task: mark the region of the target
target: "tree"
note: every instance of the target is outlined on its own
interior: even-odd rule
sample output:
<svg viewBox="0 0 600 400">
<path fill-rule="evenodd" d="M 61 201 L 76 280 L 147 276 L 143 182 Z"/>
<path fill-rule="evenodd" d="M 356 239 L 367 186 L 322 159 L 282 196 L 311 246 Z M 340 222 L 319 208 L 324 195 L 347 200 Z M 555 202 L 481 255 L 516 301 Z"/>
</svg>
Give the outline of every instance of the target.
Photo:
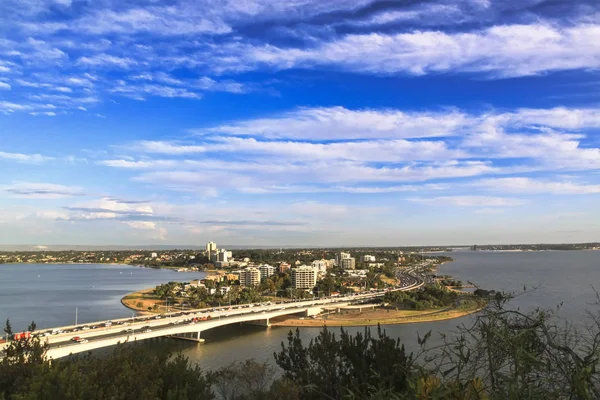
<svg viewBox="0 0 600 400">
<path fill-rule="evenodd" d="M 7 318 L 4 329 L 3 330 L 7 336 L 7 337 L 12 336 L 13 333 L 9 318 L 8 320 Z"/>
<path fill-rule="evenodd" d="M 353 336 L 342 329 L 339 340 L 326 326 L 316 338 L 309 343 L 308 347 L 303 346 L 298 328 L 295 333 L 289 332 L 287 347 L 282 342 L 282 351 L 274 354 L 276 362 L 284 371 L 284 377 L 298 384 L 302 391 L 302 398 L 311 399 L 332 398 L 336 399 L 341 398 L 351 392 L 355 397 L 364 398 L 370 391 L 370 387 L 374 385 L 398 392 L 404 392 L 408 386 L 408 375 L 412 368 L 412 357 L 406 354 L 405 350 L 399 339 L 390 338 L 379 326 L 377 330 L 377 336 L 373 337 L 367 327 L 364 332 Z"/>
<path fill-rule="evenodd" d="M 241 362 L 235 362 L 216 371 L 213 376 L 214 386 L 219 399 L 228 400 L 257 399 L 270 398 L 266 396 L 274 376 L 274 368 L 267 363 L 262 363 L 258 362 L 253 359 L 249 359 Z"/>
<path fill-rule="evenodd" d="M 138 345 L 120 345 L 110 354 L 102 357 L 78 356 L 67 359 L 55 360 L 50 368 L 49 362 L 34 363 L 32 359 L 23 359 L 16 363 L 4 361 L 0 364 L 0 399 L 57 399 L 72 400 L 87 399 L 91 400 L 110 399 L 158 399 L 177 400 L 200 399 L 210 400 L 214 398 L 211 388 L 210 374 L 206 374 L 197 366 L 192 366 L 186 358 L 180 355 L 175 356 L 166 349 L 154 348 Z"/>
<path fill-rule="evenodd" d="M 330 295 L 332 293 L 336 291 L 336 287 L 337 287 L 336 283 L 334 279 L 331 275 L 327 275 L 325 278 L 318 282 L 317 286 L 320 292 L 326 295 Z"/>
</svg>

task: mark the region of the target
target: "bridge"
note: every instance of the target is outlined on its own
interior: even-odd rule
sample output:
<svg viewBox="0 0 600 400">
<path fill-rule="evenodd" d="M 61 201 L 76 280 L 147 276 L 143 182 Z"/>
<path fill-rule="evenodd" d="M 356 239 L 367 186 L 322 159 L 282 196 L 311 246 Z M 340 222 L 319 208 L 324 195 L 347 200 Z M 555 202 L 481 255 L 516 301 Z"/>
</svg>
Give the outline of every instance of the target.
<svg viewBox="0 0 600 400">
<path fill-rule="evenodd" d="M 355 304 L 368 302 L 384 296 L 386 292 L 413 290 L 422 286 L 425 282 L 411 275 L 402 285 L 394 288 L 372 292 L 333 297 L 322 297 L 317 299 L 248 305 L 229 306 L 207 309 L 199 309 L 152 316 L 134 317 L 111 320 L 112 324 L 96 322 L 78 326 L 67 326 L 36 331 L 31 334 L 41 336 L 48 346 L 46 357 L 50 359 L 57 359 L 70 355 L 119 344 L 161 337 L 171 337 L 202 342 L 201 333 L 206 330 L 226 325 L 243 323 L 269 326 L 270 319 L 286 315 L 294 315 L 313 316 L 325 311 L 335 310 Z M 84 326 L 89 329 L 82 330 Z M 78 337 L 77 341 L 71 339 Z"/>
</svg>

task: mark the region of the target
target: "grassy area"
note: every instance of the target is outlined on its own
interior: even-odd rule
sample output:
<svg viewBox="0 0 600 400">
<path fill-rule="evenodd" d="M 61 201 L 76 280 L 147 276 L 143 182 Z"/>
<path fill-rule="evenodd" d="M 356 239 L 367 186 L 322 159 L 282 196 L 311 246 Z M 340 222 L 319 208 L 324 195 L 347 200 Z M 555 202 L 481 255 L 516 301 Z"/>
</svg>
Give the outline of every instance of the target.
<svg viewBox="0 0 600 400">
<path fill-rule="evenodd" d="M 285 326 L 289 327 L 302 326 L 321 326 L 325 325 L 330 326 L 364 326 L 382 324 L 401 324 L 406 323 L 429 322 L 458 318 L 474 313 L 485 307 L 486 303 L 475 299 L 462 300 L 458 307 L 450 307 L 441 309 L 425 310 L 420 311 L 414 310 L 399 310 L 388 308 L 384 308 L 359 312 L 351 312 L 321 316 L 314 319 L 300 319 L 297 317 L 288 317 L 279 321 L 272 321 L 272 326 Z"/>
<path fill-rule="evenodd" d="M 153 294 L 153 289 L 145 289 L 127 295 L 121 299 L 121 303 L 125 306 L 135 311 L 149 313 L 162 313 L 167 311 L 166 302 Z M 154 308 L 156 304 L 157 308 Z"/>
</svg>

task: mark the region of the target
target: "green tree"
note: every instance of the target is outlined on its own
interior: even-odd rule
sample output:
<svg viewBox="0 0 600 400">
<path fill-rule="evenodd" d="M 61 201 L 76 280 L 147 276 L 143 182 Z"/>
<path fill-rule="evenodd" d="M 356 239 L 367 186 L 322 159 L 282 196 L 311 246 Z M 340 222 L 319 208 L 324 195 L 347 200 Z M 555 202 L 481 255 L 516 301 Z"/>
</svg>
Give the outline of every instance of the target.
<svg viewBox="0 0 600 400">
<path fill-rule="evenodd" d="M 405 349 L 398 339 L 391 338 L 378 326 L 377 336 L 372 337 L 369 328 L 353 336 L 342 329 L 339 339 L 325 327 L 315 339 L 310 341 L 308 347 L 303 346 L 299 331 L 289 333 L 287 346 L 282 343 L 282 351 L 274 354 L 276 362 L 284 371 L 284 377 L 297 383 L 302 389 L 302 398 L 311 399 L 331 398 L 339 399 L 351 392 L 358 398 L 365 398 L 373 384 L 398 392 L 404 392 L 408 386 L 408 375 L 412 368 L 412 357 L 406 354 Z"/>
</svg>

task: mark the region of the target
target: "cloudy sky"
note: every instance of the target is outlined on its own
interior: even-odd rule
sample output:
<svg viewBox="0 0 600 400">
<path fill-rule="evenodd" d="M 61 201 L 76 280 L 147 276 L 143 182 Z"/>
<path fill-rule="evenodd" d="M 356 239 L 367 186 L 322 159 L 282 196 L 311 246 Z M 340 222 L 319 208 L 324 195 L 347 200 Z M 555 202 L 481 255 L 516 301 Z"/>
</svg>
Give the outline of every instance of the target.
<svg viewBox="0 0 600 400">
<path fill-rule="evenodd" d="M 0 5 L 0 244 L 82 244 L 107 245 L 166 244 L 199 245 L 211 239 L 221 244 L 260 245 L 415 245 L 600 241 L 600 3 L 594 0 L 455 0 L 385 1 L 363 0 L 138 0 L 1 0 Z"/>
</svg>

